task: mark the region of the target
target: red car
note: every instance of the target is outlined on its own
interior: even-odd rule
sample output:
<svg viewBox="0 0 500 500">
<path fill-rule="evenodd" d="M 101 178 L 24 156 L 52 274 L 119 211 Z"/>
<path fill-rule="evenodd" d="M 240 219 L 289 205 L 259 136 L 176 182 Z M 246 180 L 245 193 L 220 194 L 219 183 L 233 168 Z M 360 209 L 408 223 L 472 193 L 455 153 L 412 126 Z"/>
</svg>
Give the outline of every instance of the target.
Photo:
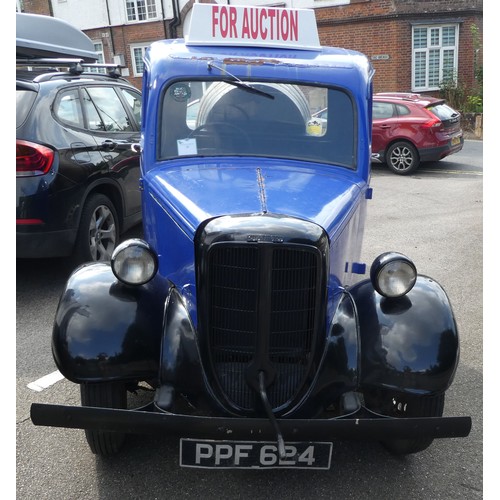
<svg viewBox="0 0 500 500">
<path fill-rule="evenodd" d="M 386 163 L 395 174 L 406 175 L 413 173 L 422 161 L 438 161 L 447 156 L 462 150 L 464 141 L 460 113 L 446 104 L 444 100 L 412 93 L 376 93 L 373 98 L 372 161 Z"/>
</svg>

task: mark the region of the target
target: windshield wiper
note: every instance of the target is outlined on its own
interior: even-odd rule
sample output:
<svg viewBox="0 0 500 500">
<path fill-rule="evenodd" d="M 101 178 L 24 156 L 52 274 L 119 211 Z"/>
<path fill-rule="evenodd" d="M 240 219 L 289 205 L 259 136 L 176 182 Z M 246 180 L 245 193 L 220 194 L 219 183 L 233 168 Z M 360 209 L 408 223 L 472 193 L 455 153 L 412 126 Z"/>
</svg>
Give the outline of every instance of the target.
<svg viewBox="0 0 500 500">
<path fill-rule="evenodd" d="M 260 95 L 270 99 L 274 99 L 274 95 L 271 94 L 252 86 L 248 83 L 241 80 L 237 77 L 228 71 L 224 68 L 218 66 L 211 61 L 207 63 L 209 70 L 215 68 L 229 76 L 234 80 L 228 80 L 228 84 L 229 83 L 237 87 L 252 93 Z"/>
</svg>

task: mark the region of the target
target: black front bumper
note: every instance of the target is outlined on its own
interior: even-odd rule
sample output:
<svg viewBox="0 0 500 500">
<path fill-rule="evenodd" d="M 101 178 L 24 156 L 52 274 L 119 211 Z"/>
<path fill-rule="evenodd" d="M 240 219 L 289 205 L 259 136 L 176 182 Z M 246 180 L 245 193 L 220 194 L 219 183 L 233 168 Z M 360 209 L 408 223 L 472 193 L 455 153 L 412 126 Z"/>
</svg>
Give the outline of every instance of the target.
<svg viewBox="0 0 500 500">
<path fill-rule="evenodd" d="M 261 418 L 245 418 L 179 415 L 159 410 L 153 403 L 141 409 L 135 410 L 125 410 L 43 404 L 34 403 L 31 407 L 31 419 L 34 425 L 119 432 L 129 434 L 168 434 L 191 438 L 210 439 L 253 440 L 273 439 L 277 436 L 271 420 Z M 414 438 L 455 438 L 468 436 L 472 425 L 470 417 L 444 417 L 412 418 L 370 417 L 362 410 L 349 418 L 313 419 L 278 419 L 277 422 L 285 440 L 306 441 L 337 439 L 351 439 L 374 440 Z"/>
</svg>

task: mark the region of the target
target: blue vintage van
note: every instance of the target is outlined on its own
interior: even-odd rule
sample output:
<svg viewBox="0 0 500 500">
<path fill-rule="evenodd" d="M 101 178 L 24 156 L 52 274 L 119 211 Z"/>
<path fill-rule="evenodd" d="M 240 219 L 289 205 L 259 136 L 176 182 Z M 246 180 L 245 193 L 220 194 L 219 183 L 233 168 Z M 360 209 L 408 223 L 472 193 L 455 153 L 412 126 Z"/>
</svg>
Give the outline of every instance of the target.
<svg viewBox="0 0 500 500">
<path fill-rule="evenodd" d="M 314 11 L 204 4 L 194 4 L 189 38 L 154 42 L 146 53 L 143 83 L 143 123 L 141 145 L 144 239 L 130 239 L 116 248 L 110 263 L 91 263 L 74 270 L 58 305 L 53 332 L 53 355 L 61 374 L 81 387 L 82 407 L 32 404 L 33 424 L 84 429 L 92 452 L 106 456 L 118 451 L 128 433 L 167 433 L 179 436 L 180 465 L 188 467 L 297 468 L 328 469 L 334 439 L 376 439 L 394 454 L 411 454 L 427 448 L 435 438 L 467 437 L 472 425 L 468 416 L 443 417 L 445 393 L 452 382 L 459 358 L 459 339 L 452 309 L 443 288 L 431 278 L 418 274 L 411 259 L 393 250 L 382 254 L 367 268 L 360 258 L 366 209 L 370 202 L 370 155 L 373 68 L 362 53 L 319 45 Z M 151 402 L 140 408 L 127 408 L 127 393 L 145 384 L 152 390 Z"/>
</svg>

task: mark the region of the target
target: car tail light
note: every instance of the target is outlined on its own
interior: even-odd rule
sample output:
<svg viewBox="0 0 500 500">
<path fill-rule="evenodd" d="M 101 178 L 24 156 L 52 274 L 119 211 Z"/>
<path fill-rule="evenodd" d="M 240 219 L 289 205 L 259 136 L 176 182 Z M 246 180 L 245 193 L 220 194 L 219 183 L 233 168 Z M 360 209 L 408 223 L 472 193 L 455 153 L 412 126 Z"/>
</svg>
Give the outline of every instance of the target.
<svg viewBox="0 0 500 500">
<path fill-rule="evenodd" d="M 440 119 L 430 111 L 424 108 L 424 112 L 429 116 L 429 120 L 423 124 L 423 127 L 428 128 L 437 128 L 442 126 L 442 123 Z"/>
<path fill-rule="evenodd" d="M 16 140 L 16 176 L 36 176 L 46 174 L 50 169 L 53 163 L 54 157 L 54 151 L 49 148 L 42 145 L 21 140 Z"/>
</svg>

